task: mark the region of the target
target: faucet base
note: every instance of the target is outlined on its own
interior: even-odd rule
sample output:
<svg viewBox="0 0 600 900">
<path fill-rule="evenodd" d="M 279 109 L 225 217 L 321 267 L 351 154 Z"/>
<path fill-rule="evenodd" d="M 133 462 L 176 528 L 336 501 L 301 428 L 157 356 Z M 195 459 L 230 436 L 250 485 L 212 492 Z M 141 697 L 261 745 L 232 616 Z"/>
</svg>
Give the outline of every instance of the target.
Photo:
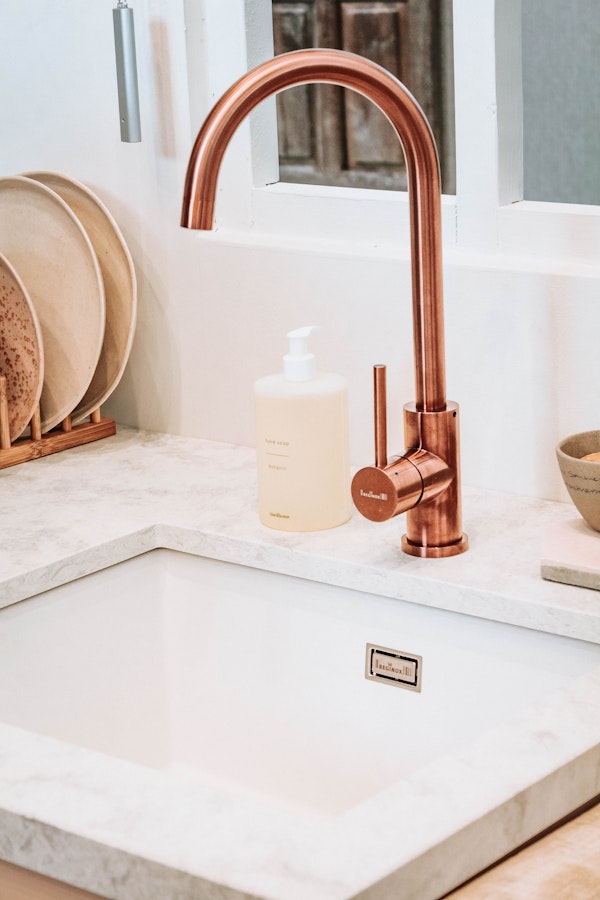
<svg viewBox="0 0 600 900">
<path fill-rule="evenodd" d="M 466 551 L 468 547 L 468 541 L 462 530 L 460 493 L 459 437 L 459 409 L 456 403 L 448 401 L 445 410 L 429 412 L 417 410 L 415 403 L 409 403 L 404 406 L 404 425 L 406 446 L 427 448 L 430 454 L 443 459 L 454 476 L 449 486 L 441 493 L 428 502 L 422 502 L 407 511 L 406 532 L 402 542 L 402 550 L 409 555 L 425 558 L 441 558 L 457 555 Z"/>
<path fill-rule="evenodd" d="M 413 543 L 408 539 L 407 534 L 403 535 L 401 544 L 403 552 L 414 557 L 427 558 L 444 558 L 459 555 L 468 549 L 468 537 L 464 532 L 458 541 L 448 545 L 438 546 L 423 545 Z"/>
</svg>

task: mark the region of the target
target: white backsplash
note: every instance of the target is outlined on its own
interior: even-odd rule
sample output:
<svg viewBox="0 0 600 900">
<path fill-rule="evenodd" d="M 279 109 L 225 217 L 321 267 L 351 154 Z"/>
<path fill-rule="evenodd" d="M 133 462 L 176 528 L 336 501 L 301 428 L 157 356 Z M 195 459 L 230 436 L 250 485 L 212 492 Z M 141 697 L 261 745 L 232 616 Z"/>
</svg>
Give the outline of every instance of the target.
<svg viewBox="0 0 600 900">
<path fill-rule="evenodd" d="M 279 370 L 286 331 L 314 321 L 322 326 L 315 348 L 324 368 L 345 374 L 350 384 L 351 458 L 356 466 L 371 462 L 371 366 L 383 362 L 389 366 L 390 448 L 401 449 L 401 406 L 414 398 L 409 271 L 403 226 L 398 222 L 398 249 L 376 246 L 367 233 L 358 248 L 318 247 L 302 241 L 293 247 L 265 234 L 251 246 L 240 232 L 188 233 L 178 227 L 183 177 L 192 140 L 182 3 L 169 0 L 137 5 L 135 12 L 142 114 L 142 144 L 119 143 L 110 1 L 84 5 L 75 0 L 63 3 L 61 16 L 44 0 L 33 0 L 25 10 L 6 3 L 0 13 L 2 32 L 12 35 L 0 62 L 0 77 L 8 89 L 0 170 L 2 176 L 34 168 L 61 170 L 91 186 L 109 207 L 124 232 L 135 261 L 140 286 L 138 331 L 128 371 L 106 411 L 122 422 L 153 430 L 252 445 L 254 438 L 250 389 L 255 378 Z M 566 434 L 597 427 L 600 414 L 600 357 L 596 344 L 600 332 L 599 267 L 569 267 L 556 258 L 534 261 L 448 249 L 445 254 L 446 324 L 448 396 L 461 407 L 463 479 L 466 484 L 547 498 L 566 499 L 554 457 L 554 445 Z M 229 169 L 222 177 L 234 180 L 242 175 Z M 63 47 L 56 66 L 54 46 Z M 212 91 L 202 83 L 199 93 Z"/>
</svg>

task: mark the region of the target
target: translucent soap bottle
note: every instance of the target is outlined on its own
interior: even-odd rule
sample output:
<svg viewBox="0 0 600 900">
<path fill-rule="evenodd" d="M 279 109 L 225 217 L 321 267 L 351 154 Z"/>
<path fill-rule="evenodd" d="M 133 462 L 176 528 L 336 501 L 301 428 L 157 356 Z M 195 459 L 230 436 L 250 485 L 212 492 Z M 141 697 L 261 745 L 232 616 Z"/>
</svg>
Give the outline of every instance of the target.
<svg viewBox="0 0 600 900">
<path fill-rule="evenodd" d="M 308 351 L 308 338 L 317 327 L 309 326 L 288 333 L 289 351 L 283 359 L 283 373 L 264 377 L 255 382 L 254 389 L 258 477 L 259 514 L 262 524 L 284 531 L 311 531 L 332 528 L 348 520 L 351 514 L 347 389 L 346 379 L 340 375 L 317 372 L 315 356 Z"/>
</svg>

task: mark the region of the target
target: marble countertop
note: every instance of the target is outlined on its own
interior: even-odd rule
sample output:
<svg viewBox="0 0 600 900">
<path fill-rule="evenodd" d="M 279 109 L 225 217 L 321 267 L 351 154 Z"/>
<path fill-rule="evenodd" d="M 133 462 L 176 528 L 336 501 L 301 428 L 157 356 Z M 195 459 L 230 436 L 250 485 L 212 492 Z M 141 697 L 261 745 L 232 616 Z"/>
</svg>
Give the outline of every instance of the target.
<svg viewBox="0 0 600 900">
<path fill-rule="evenodd" d="M 122 428 L 116 436 L 63 453 L 0 471 L 0 607 L 154 548 L 163 546 L 504 622 L 600 643 L 600 595 L 596 590 L 547 581 L 539 577 L 545 529 L 579 519 L 571 505 L 463 487 L 463 522 L 471 544 L 468 553 L 450 559 L 424 560 L 408 557 L 399 550 L 404 516 L 376 525 L 355 514 L 347 524 L 325 532 L 285 533 L 263 527 L 257 519 L 254 451 L 248 448 Z"/>
<path fill-rule="evenodd" d="M 539 572 L 545 528 L 571 521 L 576 515 L 570 505 L 464 488 L 464 527 L 470 538 L 470 552 L 452 559 L 418 560 L 401 554 L 402 517 L 377 526 L 356 515 L 347 524 L 323 533 L 289 534 L 264 528 L 257 519 L 254 454 L 251 449 L 122 428 L 114 437 L 0 472 L 0 608 L 149 550 L 164 547 L 512 624 L 600 643 L 600 594 L 594 590 L 543 580 Z M 167 776 L 157 785 L 155 773 L 0 724 L 0 857 L 111 897 L 193 897 L 205 881 L 192 862 L 200 840 L 211 846 L 210 878 L 226 864 L 204 830 L 189 824 L 196 792 Z M 411 832 L 413 868 L 402 896 L 424 898 L 421 849 L 437 833 L 448 865 L 461 851 L 456 843 L 456 819 L 450 832 L 447 817 L 459 799 L 435 788 L 441 773 L 434 765 L 409 784 L 403 784 L 333 822 L 297 817 L 291 825 L 280 810 L 268 808 L 269 830 L 256 823 L 256 809 L 249 801 L 238 809 L 229 842 L 241 839 L 237 851 L 240 869 L 252 870 L 242 888 L 206 888 L 206 898 L 304 898 L 330 900 L 399 897 L 393 877 L 399 847 L 379 829 L 378 821 L 417 797 L 424 818 Z M 445 761 L 446 774 L 455 767 L 455 783 L 468 781 L 471 807 L 459 830 L 472 837 L 487 815 L 516 817 L 506 806 L 509 797 L 519 796 L 515 832 L 525 839 L 535 833 L 541 789 L 552 792 L 558 818 L 567 811 L 559 796 L 566 790 L 575 806 L 600 790 L 600 670 L 595 670 L 571 691 L 541 709 L 539 721 L 524 722 L 517 746 L 497 748 L 498 735 L 486 737 L 482 745 Z M 499 784 L 492 811 L 477 794 L 477 778 L 500 751 L 499 768 L 514 766 L 507 784 Z M 319 844 L 326 848 L 328 858 L 314 863 L 310 882 L 305 872 L 295 888 L 289 886 L 297 847 L 319 859 Z M 276 876 L 265 861 L 285 837 L 286 847 Z M 129 841 L 133 821 L 163 819 L 158 832 L 142 826 Z M 85 871 L 113 871 L 113 881 L 86 880 Z M 343 878 L 330 868 L 337 852 L 346 859 Z M 132 889 L 140 872 L 156 888 Z M 115 868 L 122 874 L 122 893 L 117 892 Z M 67 802 L 60 798 L 60 785 L 68 785 Z M 91 822 L 100 807 L 102 826 Z M 119 804 L 127 821 L 116 821 Z M 252 873 L 262 886 L 252 889 Z M 243 849 L 249 832 L 253 842 Z"/>
</svg>

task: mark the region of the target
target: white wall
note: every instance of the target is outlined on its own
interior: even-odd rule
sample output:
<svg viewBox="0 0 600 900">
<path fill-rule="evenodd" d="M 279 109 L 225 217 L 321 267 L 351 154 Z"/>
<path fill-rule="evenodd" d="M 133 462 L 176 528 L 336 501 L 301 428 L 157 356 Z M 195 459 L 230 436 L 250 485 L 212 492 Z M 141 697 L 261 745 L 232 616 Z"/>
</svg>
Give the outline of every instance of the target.
<svg viewBox="0 0 600 900">
<path fill-rule="evenodd" d="M 139 324 L 129 367 L 106 411 L 122 422 L 152 429 L 252 445 L 252 381 L 279 368 L 286 331 L 303 324 L 321 324 L 315 345 L 323 368 L 344 373 L 350 382 L 352 458 L 356 464 L 371 462 L 371 365 L 379 361 L 389 364 L 390 444 L 401 447 L 401 405 L 414 397 L 405 198 L 373 199 L 369 193 L 356 197 L 342 217 L 351 233 L 336 241 L 337 224 L 327 230 L 327 215 L 314 214 L 310 199 L 286 190 L 252 191 L 248 128 L 237 134 L 221 176 L 216 233 L 200 234 L 178 228 L 183 178 L 194 129 L 216 95 L 250 64 L 265 56 L 267 43 L 254 38 L 246 56 L 243 0 L 135 0 L 143 143 L 131 146 L 119 142 L 110 0 L 31 0 L 26 4 L 1 4 L 0 22 L 5 48 L 0 58 L 4 118 L 0 148 L 0 176 L 37 168 L 60 170 L 90 185 L 111 209 L 131 248 L 139 279 Z M 554 458 L 554 444 L 569 432 L 600 427 L 600 271 L 581 235 L 565 221 L 544 241 L 530 222 L 545 212 L 531 205 L 518 216 L 512 204 L 498 210 L 495 184 L 497 111 L 492 58 L 486 93 L 468 61 L 457 61 L 457 104 L 469 94 L 468 110 L 457 116 L 459 184 L 458 212 L 452 199 L 444 206 L 448 397 L 461 403 L 463 474 L 465 483 L 540 496 L 564 498 Z M 455 16 L 478 15 L 492 0 L 455 0 Z M 275 203 L 288 232 L 262 223 L 264 211 Z M 268 136 L 257 170 L 268 174 L 272 166 Z M 490 66 L 482 37 L 480 67 Z M 526 243 L 535 230 L 538 240 L 531 252 Z"/>
</svg>

